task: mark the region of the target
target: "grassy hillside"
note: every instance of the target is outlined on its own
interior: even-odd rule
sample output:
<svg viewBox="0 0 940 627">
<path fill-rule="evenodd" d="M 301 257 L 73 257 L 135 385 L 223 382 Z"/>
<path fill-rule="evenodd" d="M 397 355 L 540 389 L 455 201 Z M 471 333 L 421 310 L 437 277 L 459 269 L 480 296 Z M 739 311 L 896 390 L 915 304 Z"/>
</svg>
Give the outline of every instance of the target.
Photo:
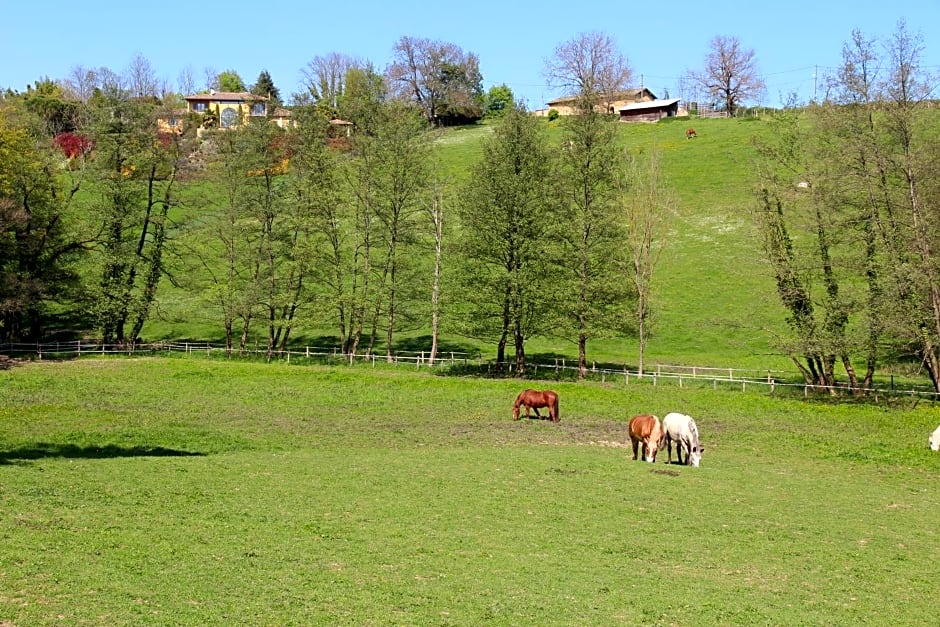
<svg viewBox="0 0 940 627">
<path fill-rule="evenodd" d="M 763 264 L 749 213 L 752 202 L 752 135 L 763 132 L 767 124 L 759 120 L 680 119 L 651 124 L 617 125 L 624 146 L 633 151 L 659 150 L 666 183 L 679 200 L 678 212 L 670 226 L 669 235 L 655 279 L 653 336 L 648 346 L 647 363 L 759 368 L 787 368 L 789 363 L 770 349 L 768 329 L 780 329 L 784 319 L 769 274 Z M 222 330 L 199 300 L 164 283 L 160 296 L 159 316 L 143 330 L 147 339 L 191 338 L 218 341 Z M 490 125 L 443 129 L 434 144 L 441 173 L 455 183 L 461 182 L 482 154 L 481 141 L 493 132 Z M 638 356 L 635 340 L 618 341 L 595 341 L 588 346 L 590 360 L 635 364 Z M 551 338 L 536 338 L 529 344 L 529 354 L 576 356 L 574 344 Z M 489 357 L 494 348 L 454 336 L 446 341 L 456 349 L 479 349 Z M 331 330 L 295 334 L 297 342 L 314 344 Z M 561 141 L 561 122 L 546 123 L 553 141 Z M 693 123 L 699 138 L 687 141 L 684 130 Z M 428 330 L 412 333 L 410 338 L 422 338 Z M 420 346 L 423 340 L 417 339 L 408 346 Z"/>
<path fill-rule="evenodd" d="M 773 351 L 770 344 L 771 332 L 781 330 L 784 319 L 772 278 L 764 262 L 750 213 L 754 201 L 753 136 L 767 131 L 767 122 L 752 118 L 743 120 L 723 119 L 673 119 L 654 124 L 618 124 L 622 144 L 632 151 L 659 151 L 666 184 L 679 199 L 678 212 L 671 225 L 655 280 L 653 337 L 648 347 L 647 361 L 671 364 L 765 368 L 790 368 L 790 362 Z M 448 130 L 436 144 L 444 167 L 458 177 L 480 156 L 479 141 L 491 132 L 487 126 Z M 589 345 L 590 359 L 636 363 L 636 341 L 596 342 Z M 543 339 L 532 341 L 532 351 L 575 356 L 573 344 Z M 559 141 L 562 131 L 560 121 L 548 124 L 552 138 Z M 693 124 L 699 136 L 689 141 L 684 131 Z"/>
</svg>

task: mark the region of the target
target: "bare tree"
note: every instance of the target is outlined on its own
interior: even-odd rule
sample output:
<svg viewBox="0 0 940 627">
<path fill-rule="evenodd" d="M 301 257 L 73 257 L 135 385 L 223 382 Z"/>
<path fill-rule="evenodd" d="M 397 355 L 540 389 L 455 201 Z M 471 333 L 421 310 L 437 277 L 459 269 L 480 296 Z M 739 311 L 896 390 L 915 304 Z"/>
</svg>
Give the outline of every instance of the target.
<svg viewBox="0 0 940 627">
<path fill-rule="evenodd" d="M 95 71 L 80 65 L 76 65 L 71 68 L 68 78 L 65 79 L 64 86 L 79 100 L 83 103 L 87 104 L 94 91 L 98 84 L 98 79 Z"/>
<path fill-rule="evenodd" d="M 434 250 L 434 265 L 432 275 L 431 300 L 431 321 L 432 343 L 428 360 L 428 366 L 434 366 L 438 349 L 440 313 L 440 300 L 444 230 L 445 182 L 435 179 L 432 186 L 432 192 L 430 201 L 425 208 L 433 228 Z"/>
<path fill-rule="evenodd" d="M 439 121 L 443 117 L 482 117 L 482 77 L 479 70 L 479 60 L 474 53 L 466 53 L 455 44 L 427 39 L 404 36 L 394 45 L 394 59 L 386 71 L 390 90 L 401 99 L 418 103 L 429 121 Z"/>
<path fill-rule="evenodd" d="M 671 218 L 675 213 L 677 199 L 663 184 L 659 153 L 653 152 L 645 163 L 634 160 L 626 178 L 618 181 L 627 225 L 627 240 L 631 269 L 626 273 L 632 276 L 636 294 L 635 310 L 638 340 L 638 371 L 640 376 L 644 374 L 646 344 L 649 336 L 652 308 L 653 275 L 666 241 L 665 232 Z"/>
<path fill-rule="evenodd" d="M 141 54 L 137 52 L 130 62 L 126 71 L 127 86 L 133 96 L 141 97 L 148 96 L 156 97 L 162 95 L 162 85 L 156 74 L 151 62 Z"/>
<path fill-rule="evenodd" d="M 196 82 L 193 69 L 191 65 L 187 65 L 178 75 L 177 80 L 177 87 L 184 96 L 194 94 L 196 90 Z"/>
<path fill-rule="evenodd" d="M 582 107 L 585 111 L 603 104 L 605 112 L 608 105 L 616 99 L 617 95 L 628 87 L 632 77 L 632 71 L 627 60 L 619 49 L 615 40 L 606 33 L 594 31 L 581 34 L 574 38 L 556 46 L 553 56 L 545 60 L 545 77 L 550 85 L 562 88 L 570 95 L 578 96 L 582 101 Z"/>
<path fill-rule="evenodd" d="M 326 55 L 314 57 L 301 71 L 305 84 L 310 96 L 319 104 L 323 104 L 335 110 L 338 106 L 339 99 L 345 91 L 345 87 L 347 72 L 353 68 L 361 68 L 365 65 L 360 59 L 340 53 L 333 52 Z"/>
<path fill-rule="evenodd" d="M 688 77 L 710 95 L 723 101 L 728 115 L 734 116 L 741 103 L 762 93 L 765 87 L 763 81 L 758 74 L 754 49 L 743 49 L 737 37 L 727 36 L 715 36 L 710 43 L 710 50 L 705 59 L 705 68 L 701 71 L 689 71 Z"/>
</svg>

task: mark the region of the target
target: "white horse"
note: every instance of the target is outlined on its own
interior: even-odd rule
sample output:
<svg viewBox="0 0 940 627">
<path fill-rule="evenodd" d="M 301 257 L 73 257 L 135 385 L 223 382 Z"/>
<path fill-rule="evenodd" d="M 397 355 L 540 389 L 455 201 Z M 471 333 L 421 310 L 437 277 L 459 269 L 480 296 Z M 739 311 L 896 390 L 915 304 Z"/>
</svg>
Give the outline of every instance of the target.
<svg viewBox="0 0 940 627">
<path fill-rule="evenodd" d="M 700 465 L 703 448 L 700 443 L 696 422 L 689 416 L 674 412 L 668 414 L 663 418 L 662 423 L 667 449 L 667 463 L 671 462 L 672 441 L 676 442 L 677 456 L 678 463 L 682 464 L 682 452 L 685 452 L 685 464 L 696 467 Z"/>
<path fill-rule="evenodd" d="M 940 450 L 940 426 L 938 426 L 936 430 L 930 435 L 928 442 L 929 442 L 929 446 L 932 451 L 936 451 Z"/>
</svg>

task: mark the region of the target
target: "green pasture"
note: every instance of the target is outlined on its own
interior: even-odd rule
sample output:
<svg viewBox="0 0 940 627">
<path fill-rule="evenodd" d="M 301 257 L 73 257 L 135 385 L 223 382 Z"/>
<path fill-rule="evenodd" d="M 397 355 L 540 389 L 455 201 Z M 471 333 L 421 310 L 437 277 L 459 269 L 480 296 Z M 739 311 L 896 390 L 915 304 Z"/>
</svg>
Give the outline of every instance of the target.
<svg viewBox="0 0 940 627">
<path fill-rule="evenodd" d="M 940 455 L 927 450 L 927 437 L 940 420 L 936 406 L 907 400 L 884 405 L 792 400 L 758 393 L 644 382 L 552 383 L 560 395 L 561 422 L 510 419 L 519 381 L 466 378 L 404 368 L 257 364 L 192 357 L 31 362 L 0 373 L 0 626 L 73 625 L 936 625 Z M 706 449 L 701 468 L 633 462 L 626 447 L 625 423 L 634 413 L 676 411 L 696 417 Z"/>
</svg>

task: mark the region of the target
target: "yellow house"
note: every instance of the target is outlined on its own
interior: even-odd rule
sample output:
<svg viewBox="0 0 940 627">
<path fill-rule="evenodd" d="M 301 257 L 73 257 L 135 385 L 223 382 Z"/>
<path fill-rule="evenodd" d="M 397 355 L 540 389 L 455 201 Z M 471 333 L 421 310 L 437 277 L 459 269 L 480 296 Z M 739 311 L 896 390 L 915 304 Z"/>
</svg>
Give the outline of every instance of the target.
<svg viewBox="0 0 940 627">
<path fill-rule="evenodd" d="M 267 97 L 254 95 L 249 92 L 219 92 L 211 89 L 210 92 L 185 97 L 188 111 L 206 114 L 212 114 L 218 122 L 219 128 L 227 129 L 236 127 L 244 120 L 255 116 L 266 117 L 271 106 Z M 277 111 L 282 112 L 287 110 L 280 109 Z"/>
<path fill-rule="evenodd" d="M 183 122 L 188 109 L 176 109 L 171 112 L 158 114 L 156 120 L 158 128 L 158 132 L 164 133 L 181 134 L 183 130 Z"/>
</svg>

